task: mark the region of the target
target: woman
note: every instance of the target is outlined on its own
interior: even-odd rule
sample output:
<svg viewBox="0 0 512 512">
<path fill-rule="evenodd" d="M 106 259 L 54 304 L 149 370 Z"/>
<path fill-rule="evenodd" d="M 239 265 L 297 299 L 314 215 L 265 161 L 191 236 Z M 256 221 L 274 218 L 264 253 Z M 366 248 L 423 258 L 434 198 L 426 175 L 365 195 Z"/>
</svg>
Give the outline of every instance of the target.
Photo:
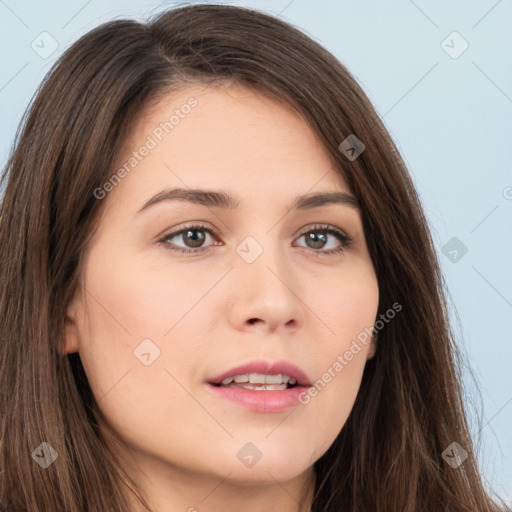
<svg viewBox="0 0 512 512">
<path fill-rule="evenodd" d="M 4 175 L 5 195 L 0 219 L 2 351 L 0 355 L 1 451 L 1 506 L 8 511 L 202 510 L 421 511 L 499 511 L 483 486 L 474 457 L 456 371 L 457 353 L 448 321 L 441 276 L 424 214 L 404 163 L 366 96 L 344 67 L 332 55 L 293 27 L 265 14 L 237 7 L 199 5 L 168 11 L 146 25 L 132 21 L 112 21 L 85 35 L 64 54 L 44 82 L 27 116 Z"/>
</svg>

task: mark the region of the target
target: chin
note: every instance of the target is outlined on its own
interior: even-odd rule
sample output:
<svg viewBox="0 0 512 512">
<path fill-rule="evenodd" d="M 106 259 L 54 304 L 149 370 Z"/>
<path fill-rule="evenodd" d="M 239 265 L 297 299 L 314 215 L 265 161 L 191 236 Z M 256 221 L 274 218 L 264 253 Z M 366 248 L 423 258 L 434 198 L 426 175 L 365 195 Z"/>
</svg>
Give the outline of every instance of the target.
<svg viewBox="0 0 512 512">
<path fill-rule="evenodd" d="M 299 461 L 290 456 L 277 458 L 272 456 L 266 457 L 263 455 L 260 460 L 251 467 L 247 467 L 241 462 L 226 469 L 224 476 L 231 471 L 228 480 L 241 486 L 275 485 L 276 481 L 281 482 L 286 482 L 295 479 L 309 469 L 311 465 L 303 461 Z"/>
</svg>

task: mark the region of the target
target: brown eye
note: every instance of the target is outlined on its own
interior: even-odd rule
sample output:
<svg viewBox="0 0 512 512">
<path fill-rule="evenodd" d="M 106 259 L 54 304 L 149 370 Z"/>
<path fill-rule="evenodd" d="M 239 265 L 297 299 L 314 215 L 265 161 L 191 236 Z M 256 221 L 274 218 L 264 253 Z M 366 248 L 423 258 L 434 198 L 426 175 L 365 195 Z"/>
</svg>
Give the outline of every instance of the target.
<svg viewBox="0 0 512 512">
<path fill-rule="evenodd" d="M 352 242 L 352 238 L 339 230 L 328 226 L 318 226 L 303 233 L 298 239 L 304 238 L 307 247 L 318 253 L 323 253 L 328 255 L 341 252 L 349 247 Z M 331 242 L 332 238 L 337 239 L 339 243 Z"/>
<path fill-rule="evenodd" d="M 212 229 L 201 225 L 193 225 L 169 233 L 159 240 L 160 243 L 166 246 L 166 248 L 184 253 L 190 253 L 199 252 L 204 248 L 210 247 L 213 244 L 204 245 L 208 238 L 212 238 L 216 235 Z"/>
<path fill-rule="evenodd" d="M 181 236 L 183 240 L 188 247 L 196 248 L 201 246 L 205 242 L 206 237 L 203 231 L 196 229 L 188 229 L 182 232 L 177 236 Z"/>
<path fill-rule="evenodd" d="M 311 232 L 303 236 L 305 237 L 306 243 L 310 248 L 317 249 L 322 249 L 326 244 L 328 240 L 328 234 L 320 232 Z"/>
</svg>

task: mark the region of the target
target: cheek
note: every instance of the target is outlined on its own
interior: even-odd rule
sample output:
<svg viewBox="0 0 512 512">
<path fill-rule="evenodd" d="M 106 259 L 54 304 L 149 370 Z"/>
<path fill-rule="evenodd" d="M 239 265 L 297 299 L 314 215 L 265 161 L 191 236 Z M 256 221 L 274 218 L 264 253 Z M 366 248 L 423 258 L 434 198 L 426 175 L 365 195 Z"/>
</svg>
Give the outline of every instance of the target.
<svg viewBox="0 0 512 512">
<path fill-rule="evenodd" d="M 317 374 L 313 386 L 299 398 L 304 406 L 304 418 L 309 419 L 304 423 L 316 426 L 312 432 L 308 430 L 306 434 L 310 439 L 310 445 L 315 447 L 314 459 L 323 455 L 334 441 L 345 424 L 358 394 L 369 348 L 369 335 L 367 344 L 362 343 L 354 336 L 342 334 L 338 342 L 331 344 L 324 344 L 320 350 L 322 354 L 321 361 L 318 365 L 322 373 Z M 343 332 L 358 332 L 357 328 L 350 327 Z"/>
<path fill-rule="evenodd" d="M 303 287 L 302 293 L 311 309 L 316 315 L 321 324 L 328 329 L 325 336 L 320 338 L 318 342 L 322 345 L 322 355 L 327 356 L 333 363 L 338 354 L 348 349 L 352 340 L 362 333 L 370 332 L 375 322 L 379 303 L 379 291 L 377 279 L 373 267 L 369 260 L 352 258 L 343 263 L 338 270 L 318 279 L 316 289 L 309 285 Z M 325 357 L 321 360 L 326 363 Z"/>
<path fill-rule="evenodd" d="M 370 331 L 375 322 L 378 310 L 379 294 L 377 283 L 375 279 L 367 279 L 361 282 L 353 279 L 343 284 L 340 288 L 339 293 L 335 294 L 336 299 L 329 304 L 334 318 L 333 325 L 333 329 L 336 333 L 337 344 L 339 350 L 344 349 L 347 343 L 362 333 Z"/>
<path fill-rule="evenodd" d="M 318 338 L 317 347 L 313 354 L 318 371 L 314 384 L 301 400 L 308 415 L 326 419 L 318 424 L 318 430 L 315 434 L 316 439 L 322 441 L 318 454 L 322 454 L 328 448 L 344 425 L 351 411 L 358 393 L 371 342 L 371 329 L 374 325 L 378 309 L 379 293 L 377 279 L 370 265 L 357 267 L 343 273 L 337 281 L 336 291 L 332 282 L 326 295 L 309 294 L 310 299 L 323 314 L 321 318 L 331 331 L 331 335 Z"/>
<path fill-rule="evenodd" d="M 157 263 L 151 258 L 143 254 L 95 254 L 96 263 L 91 257 L 90 267 L 95 269 L 94 273 L 89 273 L 88 288 L 94 290 L 105 313 L 110 315 L 123 330 L 131 336 L 133 341 L 148 338 L 160 339 L 171 336 L 174 330 L 188 323 L 191 314 L 197 317 L 197 313 L 201 309 L 203 299 L 215 285 L 219 279 L 219 272 L 202 265 L 200 272 L 197 266 L 171 263 L 164 258 L 159 258 Z"/>
<path fill-rule="evenodd" d="M 154 447 L 154 453 L 163 452 L 184 463 L 187 457 L 186 449 L 199 434 L 197 430 L 185 428 L 191 419 L 201 415 L 201 410 L 186 391 L 191 388 L 186 379 L 197 358 L 198 349 L 193 346 L 194 339 L 204 339 L 196 333 L 200 330 L 200 325 L 190 322 L 194 311 L 183 317 L 207 290 L 208 283 L 204 283 L 205 292 L 191 294 L 184 277 L 168 283 L 154 278 L 147 269 L 132 262 L 128 271 L 121 257 L 96 262 L 92 253 L 89 264 L 94 271 L 86 275 L 87 307 L 80 321 L 81 344 L 80 356 L 95 398 L 109 423 L 131 448 Z M 177 449 L 175 439 L 181 439 Z"/>
<path fill-rule="evenodd" d="M 205 275 L 199 276 L 194 272 L 183 273 L 176 267 L 168 269 L 157 268 L 133 254 L 130 258 L 108 246 L 108 252 L 91 251 L 87 262 L 86 291 L 87 306 L 80 321 L 81 346 L 80 356 L 96 399 L 100 401 L 107 397 L 100 405 L 111 417 L 118 416 L 119 422 L 132 411 L 150 411 L 152 407 L 161 409 L 161 404 L 156 403 L 159 394 L 155 389 L 173 396 L 173 407 L 178 406 L 182 399 L 184 408 L 190 399 L 166 370 L 173 374 L 188 387 L 187 370 L 197 364 L 197 356 L 201 351 L 202 344 L 208 341 L 202 305 L 211 307 L 211 300 L 201 303 L 201 299 L 215 283 L 216 275 L 211 277 L 211 283 Z"/>
</svg>

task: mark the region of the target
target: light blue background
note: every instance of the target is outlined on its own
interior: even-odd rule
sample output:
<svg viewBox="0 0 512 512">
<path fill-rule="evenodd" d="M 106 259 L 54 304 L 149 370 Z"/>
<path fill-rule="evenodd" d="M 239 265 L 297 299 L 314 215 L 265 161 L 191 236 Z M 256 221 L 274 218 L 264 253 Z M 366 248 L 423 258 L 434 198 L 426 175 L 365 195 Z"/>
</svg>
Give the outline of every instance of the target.
<svg viewBox="0 0 512 512">
<path fill-rule="evenodd" d="M 483 399 L 483 428 L 480 433 L 473 422 L 473 433 L 481 436 L 478 456 L 487 484 L 512 503 L 512 274 L 511 267 L 512 239 L 512 187 L 512 160 L 512 4 L 511 0 L 451 1 L 333 1 L 281 0 L 266 1 L 225 2 L 267 10 L 298 26 L 336 55 L 356 77 L 382 117 L 406 161 L 420 193 L 433 233 L 452 299 L 452 314 L 459 313 L 461 329 L 456 328 L 462 349 L 478 379 Z M 176 3 L 123 0 L 24 1 L 0 0 L 0 163 L 5 163 L 18 122 L 38 85 L 54 60 L 76 39 L 100 23 L 116 18 L 132 17 L 143 18 Z M 42 31 L 50 33 L 60 46 L 49 58 L 43 59 L 32 50 L 31 44 Z M 455 30 L 469 43 L 469 48 L 455 60 L 447 54 L 440 43 Z M 467 246 L 468 252 L 455 264 L 440 251 L 454 235 Z M 478 406 L 478 395 L 469 387 L 468 407 Z M 463 48 L 455 38 L 452 51 Z"/>
</svg>

